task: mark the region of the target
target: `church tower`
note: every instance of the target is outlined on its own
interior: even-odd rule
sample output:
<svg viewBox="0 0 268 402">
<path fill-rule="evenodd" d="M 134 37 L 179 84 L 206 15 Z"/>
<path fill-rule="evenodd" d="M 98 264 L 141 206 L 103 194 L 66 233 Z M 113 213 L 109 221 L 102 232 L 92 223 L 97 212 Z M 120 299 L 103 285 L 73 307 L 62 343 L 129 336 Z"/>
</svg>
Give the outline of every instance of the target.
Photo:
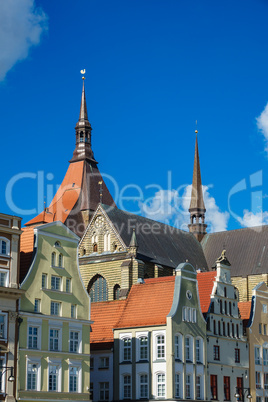
<svg viewBox="0 0 268 402">
<path fill-rule="evenodd" d="M 70 164 L 62 183 L 49 206 L 37 216 L 25 224 L 25 226 L 33 226 L 56 221 L 61 221 L 80 237 L 82 237 L 92 215 L 100 202 L 109 206 L 115 207 L 114 201 L 106 185 L 98 168 L 98 163 L 95 159 L 92 149 L 91 134 L 92 128 L 88 118 L 85 90 L 84 77 L 83 78 L 83 84 L 79 118 L 75 128 L 75 148 L 72 159 L 69 162 Z"/>
<path fill-rule="evenodd" d="M 196 129 L 195 134 L 196 132 L 195 152 L 194 165 L 192 185 L 192 189 L 190 206 L 189 210 L 190 214 L 190 218 L 189 231 L 194 234 L 198 241 L 201 241 L 206 233 L 207 224 L 206 226 L 205 222 L 205 213 L 206 211 L 203 196 L 200 165 L 199 159 L 198 142 L 197 135 L 198 131 Z"/>
</svg>

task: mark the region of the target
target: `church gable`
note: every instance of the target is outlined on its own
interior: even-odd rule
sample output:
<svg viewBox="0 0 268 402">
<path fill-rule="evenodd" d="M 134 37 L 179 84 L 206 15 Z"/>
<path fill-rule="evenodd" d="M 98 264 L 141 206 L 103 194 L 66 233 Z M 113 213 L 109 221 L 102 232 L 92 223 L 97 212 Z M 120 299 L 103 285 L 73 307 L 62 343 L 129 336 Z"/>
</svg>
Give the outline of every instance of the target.
<svg viewBox="0 0 268 402">
<path fill-rule="evenodd" d="M 98 253 L 99 254 L 108 254 L 123 251 L 127 251 L 127 248 L 122 239 L 113 225 L 107 215 L 100 204 L 89 224 L 81 241 L 79 247 L 79 253 L 80 257 Z"/>
</svg>

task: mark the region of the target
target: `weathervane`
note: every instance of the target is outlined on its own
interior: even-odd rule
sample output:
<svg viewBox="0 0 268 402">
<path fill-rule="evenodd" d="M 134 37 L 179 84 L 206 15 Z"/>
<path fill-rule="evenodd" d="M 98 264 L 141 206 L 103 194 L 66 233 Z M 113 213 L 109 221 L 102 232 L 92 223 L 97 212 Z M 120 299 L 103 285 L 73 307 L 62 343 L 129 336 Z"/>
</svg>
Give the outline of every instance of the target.
<svg viewBox="0 0 268 402">
<path fill-rule="evenodd" d="M 86 73 L 86 69 L 82 69 L 84 70 L 80 70 L 80 72 L 83 76 L 82 77 L 83 81 L 85 79 L 84 74 Z"/>
</svg>

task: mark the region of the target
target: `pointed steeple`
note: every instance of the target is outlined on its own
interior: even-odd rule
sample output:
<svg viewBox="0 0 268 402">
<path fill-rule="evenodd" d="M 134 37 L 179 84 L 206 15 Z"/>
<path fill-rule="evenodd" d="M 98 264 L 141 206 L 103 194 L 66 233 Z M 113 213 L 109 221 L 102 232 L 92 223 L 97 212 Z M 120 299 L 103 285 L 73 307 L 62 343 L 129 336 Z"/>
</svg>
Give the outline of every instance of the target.
<svg viewBox="0 0 268 402">
<path fill-rule="evenodd" d="M 197 136 L 198 130 L 195 131 L 196 135 L 195 150 L 194 167 L 193 174 L 192 189 L 190 206 L 189 210 L 190 214 L 190 222 L 192 222 L 188 225 L 190 233 L 193 233 L 200 242 L 206 233 L 205 214 L 206 211 L 203 196 L 201 174 L 200 163 L 199 159 L 198 142 Z"/>
<path fill-rule="evenodd" d="M 76 133 L 76 146 L 73 154 L 73 158 L 69 162 L 74 162 L 82 160 L 88 160 L 92 162 L 97 163 L 94 156 L 91 145 L 91 136 L 92 128 L 88 118 L 85 90 L 84 77 L 83 78 L 83 83 L 81 101 L 79 119 L 75 127 Z"/>
<path fill-rule="evenodd" d="M 134 255 L 135 256 L 136 256 L 138 248 L 138 244 L 136 236 L 135 229 L 133 229 L 133 231 L 131 239 L 129 245 L 129 250 L 130 254 Z"/>
</svg>

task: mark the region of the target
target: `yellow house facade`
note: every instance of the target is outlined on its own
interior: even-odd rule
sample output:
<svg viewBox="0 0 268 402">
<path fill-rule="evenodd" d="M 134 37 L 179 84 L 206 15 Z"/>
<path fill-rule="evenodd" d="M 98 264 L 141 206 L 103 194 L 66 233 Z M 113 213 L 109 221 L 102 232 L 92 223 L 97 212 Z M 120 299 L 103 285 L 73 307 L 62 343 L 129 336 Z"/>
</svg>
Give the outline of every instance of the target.
<svg viewBox="0 0 268 402">
<path fill-rule="evenodd" d="M 90 300 L 79 274 L 77 249 L 79 238 L 64 225 L 60 222 L 53 222 L 34 229 L 35 238 L 32 264 L 21 286 L 25 293 L 21 300 L 20 308 L 19 349 L 19 379 L 17 399 L 26 401 L 41 400 L 57 401 L 62 400 L 81 401 L 89 399 L 90 374 Z"/>
</svg>

